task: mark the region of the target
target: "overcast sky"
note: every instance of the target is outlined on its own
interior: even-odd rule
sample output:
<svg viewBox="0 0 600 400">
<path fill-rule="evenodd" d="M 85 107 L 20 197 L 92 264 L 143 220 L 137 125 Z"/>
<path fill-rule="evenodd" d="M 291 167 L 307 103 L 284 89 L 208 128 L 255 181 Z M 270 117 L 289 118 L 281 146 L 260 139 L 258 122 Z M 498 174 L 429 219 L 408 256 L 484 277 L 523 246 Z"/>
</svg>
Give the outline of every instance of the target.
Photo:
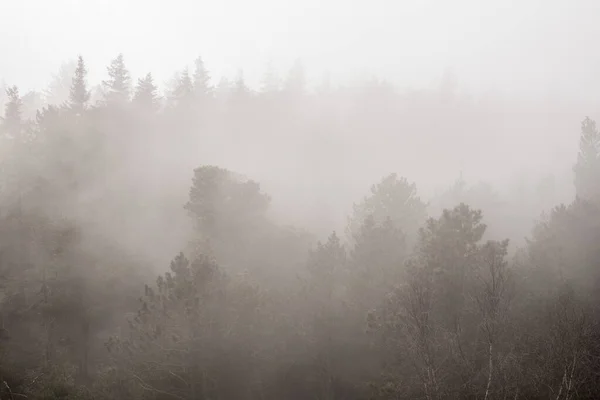
<svg viewBox="0 0 600 400">
<path fill-rule="evenodd" d="M 573 98 L 594 100 L 600 92 L 600 1 L 588 0 L 368 0 L 221 0 L 209 2 L 194 0 L 0 0 L 0 79 L 21 86 L 23 91 L 44 86 L 62 62 L 81 53 L 89 63 L 91 81 L 103 79 L 106 64 L 119 52 L 123 52 L 134 77 L 151 70 L 159 80 L 166 80 L 201 53 L 215 76 L 223 74 L 233 77 L 241 67 L 248 81 L 255 85 L 270 59 L 277 68 L 286 70 L 297 56 L 303 60 L 312 79 L 319 80 L 325 70 L 339 79 L 350 79 L 361 74 L 373 74 L 393 80 L 402 85 L 419 86 L 433 84 L 438 80 L 446 67 L 454 67 L 462 83 L 475 93 L 497 88 L 510 92 L 515 90 L 541 94 L 551 91 Z"/>
</svg>

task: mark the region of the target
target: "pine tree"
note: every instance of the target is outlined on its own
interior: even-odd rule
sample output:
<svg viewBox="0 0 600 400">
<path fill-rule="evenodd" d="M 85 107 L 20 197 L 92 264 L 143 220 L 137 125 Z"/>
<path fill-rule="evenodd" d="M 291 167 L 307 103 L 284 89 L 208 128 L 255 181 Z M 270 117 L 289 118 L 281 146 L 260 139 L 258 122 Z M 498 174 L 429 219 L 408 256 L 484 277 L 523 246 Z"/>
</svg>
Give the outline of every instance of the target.
<svg viewBox="0 0 600 400">
<path fill-rule="evenodd" d="M 156 111 L 160 106 L 159 102 L 159 98 L 158 94 L 157 87 L 154 83 L 153 78 L 151 73 L 148 73 L 145 77 L 138 80 L 133 99 L 133 103 L 140 108 L 146 110 Z"/>
<path fill-rule="evenodd" d="M 6 90 L 7 100 L 5 107 L 3 122 L 2 126 L 5 135 L 12 137 L 16 137 L 20 135 L 23 125 L 22 117 L 23 109 L 23 103 L 18 90 L 17 86 L 13 86 Z"/>
<path fill-rule="evenodd" d="M 76 70 L 72 81 L 69 99 L 69 108 L 76 113 L 82 113 L 86 108 L 91 95 L 91 94 L 87 87 L 86 76 L 87 78 L 87 70 L 82 56 L 78 57 Z"/>
<path fill-rule="evenodd" d="M 579 151 L 576 165 L 574 166 L 576 195 L 582 200 L 600 202 L 600 133 L 596 126 L 596 122 L 588 117 L 581 122 L 581 132 L 579 146 Z"/>
<path fill-rule="evenodd" d="M 103 81 L 102 84 L 105 96 L 105 100 L 109 105 L 114 104 L 123 104 L 130 100 L 131 80 L 129 72 L 125 66 L 123 54 L 119 54 L 114 60 L 112 60 L 110 65 L 107 69 L 109 77 L 108 81 Z"/>
<path fill-rule="evenodd" d="M 209 73 L 204 64 L 202 57 L 198 57 L 195 62 L 195 69 L 193 79 L 193 84 L 194 94 L 197 100 L 201 102 L 205 101 L 213 96 L 213 89 L 210 83 L 210 77 Z"/>
</svg>

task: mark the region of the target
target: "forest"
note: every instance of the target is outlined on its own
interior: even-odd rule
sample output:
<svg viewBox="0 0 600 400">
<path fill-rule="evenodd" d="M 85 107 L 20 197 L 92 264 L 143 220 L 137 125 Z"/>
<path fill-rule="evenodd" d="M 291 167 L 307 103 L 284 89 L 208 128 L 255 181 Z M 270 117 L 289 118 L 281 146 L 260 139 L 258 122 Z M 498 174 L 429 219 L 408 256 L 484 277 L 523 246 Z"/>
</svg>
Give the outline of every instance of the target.
<svg viewBox="0 0 600 400">
<path fill-rule="evenodd" d="M 573 152 L 565 191 L 552 171 L 538 180 L 522 181 L 519 189 L 503 196 L 491 184 L 470 182 L 443 165 L 455 150 L 480 154 L 481 171 L 486 171 L 485 157 L 506 163 L 520 151 L 510 127 L 521 122 L 544 137 L 540 113 L 500 113 L 496 106 L 459 97 L 448 78 L 439 92 L 407 92 L 377 78 L 354 87 L 323 84 L 307 91 L 304 67 L 297 62 L 284 80 L 268 70 L 260 89 L 248 88 L 242 76 L 214 84 L 201 56 L 177 74 L 162 92 L 150 73 L 134 81 L 121 53 L 105 69 L 106 80 L 91 86 L 83 56 L 64 64 L 45 91 L 24 93 L 9 84 L 0 98 L 4 106 L 0 135 L 0 399 L 278 400 L 477 399 L 598 399 L 600 390 L 600 130 L 585 111 L 564 128 L 572 132 Z M 383 155 L 397 158 L 398 170 L 385 171 L 371 183 L 366 172 Z M 429 193 L 417 179 L 424 176 L 446 181 L 445 190 Z M 446 135 L 401 135 L 418 125 Z M 413 156 L 421 169 L 406 167 L 411 148 L 431 149 Z M 336 201 L 322 205 L 317 194 L 334 193 Z M 515 149 L 493 156 L 493 147 Z M 538 139 L 539 148 L 551 145 Z"/>
</svg>

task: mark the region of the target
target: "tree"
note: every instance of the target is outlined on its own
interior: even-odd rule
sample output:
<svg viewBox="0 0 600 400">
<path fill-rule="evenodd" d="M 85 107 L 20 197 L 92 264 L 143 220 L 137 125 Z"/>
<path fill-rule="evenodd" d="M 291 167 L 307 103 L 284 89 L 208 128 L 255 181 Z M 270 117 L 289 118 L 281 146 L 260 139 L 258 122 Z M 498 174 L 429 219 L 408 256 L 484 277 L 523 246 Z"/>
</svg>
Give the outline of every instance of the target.
<svg viewBox="0 0 600 400">
<path fill-rule="evenodd" d="M 347 232 L 348 238 L 353 238 L 357 233 L 367 217 L 371 215 L 376 223 L 382 223 L 389 217 L 394 226 L 402 230 L 407 237 L 409 246 L 421 223 L 425 220 L 426 212 L 426 206 L 417 195 L 416 184 L 408 182 L 406 178 L 400 178 L 394 173 L 385 177 L 377 184 L 372 186 L 370 196 L 365 197 L 363 201 L 353 206 L 353 213 L 348 222 Z"/>
<path fill-rule="evenodd" d="M 175 82 L 175 86 L 171 94 L 170 100 L 174 108 L 181 109 L 188 109 L 192 106 L 193 102 L 194 94 L 194 89 L 192 79 L 187 68 L 185 68 Z"/>
<path fill-rule="evenodd" d="M 109 79 L 102 82 L 103 92 L 104 90 L 105 100 L 108 105 L 122 105 L 129 101 L 131 86 L 131 80 L 129 72 L 125 65 L 123 54 L 122 53 L 112 60 L 110 65 L 107 68 Z"/>
<path fill-rule="evenodd" d="M 242 363 L 239 370 L 247 376 L 252 376 L 253 367 L 252 358 L 248 361 L 242 357 L 242 349 L 253 345 L 249 322 L 258 321 L 257 311 L 260 299 L 260 294 L 247 285 L 235 283 L 220 268 L 213 258 L 202 255 L 191 262 L 181 253 L 171 262 L 170 271 L 159 276 L 153 286 L 146 285 L 140 308 L 134 318 L 130 319 L 128 332 L 124 338 L 112 337 L 107 344 L 108 349 L 116 358 L 119 372 L 129 375 L 133 383 L 149 393 L 177 398 L 241 398 L 247 396 L 247 388 L 239 384 L 245 381 L 238 374 L 236 385 L 230 385 L 230 377 L 235 368 L 230 362 Z M 240 347 L 238 338 L 244 338 L 244 346 Z"/>
<path fill-rule="evenodd" d="M 402 266 L 407 256 L 405 237 L 401 230 L 395 226 L 390 218 L 386 218 L 383 222 L 377 223 L 372 215 L 368 215 L 354 239 L 354 246 L 350 254 L 348 277 L 351 301 L 361 318 L 371 309 L 378 307 L 385 296 L 393 289 L 393 285 L 402 277 Z"/>
<path fill-rule="evenodd" d="M 270 202 L 270 197 L 260 191 L 260 185 L 252 180 L 245 179 L 225 169 L 214 166 L 203 166 L 194 170 L 194 175 L 188 201 L 185 208 L 193 219 L 196 231 L 196 240 L 202 246 L 210 243 L 220 260 L 227 261 L 233 256 L 238 256 L 243 254 L 244 245 L 248 242 L 243 239 L 255 234 L 264 222 L 266 212 Z"/>
<path fill-rule="evenodd" d="M 158 94 L 157 87 L 154 83 L 153 78 L 151 73 L 149 73 L 143 78 L 138 79 L 133 100 L 133 104 L 137 106 L 141 109 L 151 111 L 156 111 L 160 107 Z"/>
<path fill-rule="evenodd" d="M 265 73 L 262 79 L 261 86 L 261 90 L 260 88 L 262 94 L 270 94 L 274 93 L 278 91 L 280 87 L 280 83 L 278 78 L 274 70 L 273 66 L 271 62 L 269 62 Z"/>
<path fill-rule="evenodd" d="M 87 75 L 87 70 L 82 56 L 78 56 L 77 66 L 72 81 L 69 99 L 69 109 L 76 113 L 81 114 L 87 108 L 87 104 L 90 98 L 91 94 L 87 87 L 87 83 L 86 79 Z"/>
<path fill-rule="evenodd" d="M 17 138 L 21 135 L 23 127 L 22 113 L 23 103 L 16 86 L 12 86 L 7 89 L 6 92 L 8 100 L 5 105 L 4 116 L 2 123 L 2 126 L 4 134 L 10 137 Z"/>
<path fill-rule="evenodd" d="M 301 60 L 296 60 L 290 70 L 289 74 L 285 83 L 285 91 L 291 94 L 296 96 L 304 94 L 306 82 L 306 75 L 304 66 Z"/>
<path fill-rule="evenodd" d="M 62 64 L 56 74 L 55 73 L 48 87 L 44 92 L 44 100 L 47 105 L 61 106 L 68 102 L 70 95 L 70 90 L 73 77 L 77 68 L 77 63 L 74 59 L 70 61 Z"/>
<path fill-rule="evenodd" d="M 204 64 L 202 57 L 199 56 L 195 62 L 195 69 L 193 78 L 193 82 L 194 94 L 197 100 L 201 103 L 206 103 L 206 101 L 212 98 L 213 94 L 213 89 L 210 83 L 210 77 L 209 73 Z"/>
<path fill-rule="evenodd" d="M 318 242 L 316 250 L 310 252 L 307 264 L 309 276 L 308 284 L 309 306 L 312 311 L 312 337 L 317 359 L 317 376 L 320 382 L 320 398 L 329 399 L 335 399 L 336 362 L 333 350 L 335 339 L 340 336 L 335 332 L 341 317 L 339 305 L 339 295 L 336 286 L 337 278 L 346 266 L 347 259 L 346 252 L 337 235 L 334 231 L 328 238 L 326 243 Z"/>
<path fill-rule="evenodd" d="M 475 272 L 479 284 L 476 284 L 474 297 L 480 312 L 482 322 L 481 327 L 486 337 L 488 348 L 488 374 L 485 392 L 484 400 L 492 398 L 494 378 L 496 373 L 496 357 L 499 335 L 507 313 L 510 296 L 508 292 L 511 280 L 505 259 L 507 254 L 508 240 L 500 242 L 489 241 L 482 246 L 480 253 L 479 269 Z"/>
<path fill-rule="evenodd" d="M 391 364 L 407 375 L 412 363 L 421 383 L 421 391 L 416 388 L 406 396 L 417 397 L 420 393 L 428 399 L 449 398 L 466 398 L 480 391 L 489 393 L 493 371 L 489 363 L 493 359 L 501 311 L 506 309 L 504 296 L 505 260 L 507 241 L 479 244 L 486 228 L 480 212 L 462 204 L 452 209 L 446 209 L 438 219 L 430 218 L 420 231 L 414 254 L 407 262 L 404 277 L 392 292 L 385 306 L 369 318 L 372 329 L 382 333 L 391 358 Z M 488 348 L 482 357 L 477 339 L 480 329 L 487 333 Z M 488 359 L 488 378 L 476 371 L 482 371 L 483 359 Z M 407 351 L 411 356 L 409 364 L 406 360 L 398 360 L 396 356 Z M 481 381 L 482 388 L 472 386 L 475 381 Z M 473 311 L 479 305 L 478 315 Z M 491 340 L 492 350 L 488 349 Z"/>
<path fill-rule="evenodd" d="M 576 195 L 580 198 L 587 201 L 600 202 L 600 133 L 596 126 L 596 122 L 587 117 L 581 122 L 581 132 L 579 144 L 579 151 L 576 165 L 574 166 Z"/>
</svg>

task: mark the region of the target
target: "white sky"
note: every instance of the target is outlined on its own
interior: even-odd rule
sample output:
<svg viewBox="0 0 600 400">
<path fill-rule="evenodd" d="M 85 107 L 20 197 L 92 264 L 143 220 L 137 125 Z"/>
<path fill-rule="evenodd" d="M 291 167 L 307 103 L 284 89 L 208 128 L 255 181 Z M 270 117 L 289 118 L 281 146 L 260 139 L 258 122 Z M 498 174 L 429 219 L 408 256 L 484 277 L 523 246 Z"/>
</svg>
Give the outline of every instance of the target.
<svg viewBox="0 0 600 400">
<path fill-rule="evenodd" d="M 310 76 L 319 79 L 324 71 L 329 70 L 335 78 L 348 79 L 364 73 L 371 73 L 394 80 L 402 85 L 420 86 L 437 81 L 446 66 L 453 66 L 462 82 L 475 92 L 496 89 L 508 91 L 523 90 L 540 94 L 553 91 L 575 99 L 596 101 L 600 88 L 600 0 L 293 0 L 218 0 L 210 2 L 197 0 L 0 0 L 0 79 L 20 86 L 23 91 L 44 86 L 62 62 L 81 53 L 88 63 L 92 81 L 102 80 L 108 61 L 122 51 L 135 77 L 151 70 L 159 80 L 167 80 L 200 53 L 215 76 L 223 74 L 233 77 L 241 67 L 249 82 L 255 85 L 269 60 L 285 71 L 297 56 L 303 59 Z"/>
</svg>

